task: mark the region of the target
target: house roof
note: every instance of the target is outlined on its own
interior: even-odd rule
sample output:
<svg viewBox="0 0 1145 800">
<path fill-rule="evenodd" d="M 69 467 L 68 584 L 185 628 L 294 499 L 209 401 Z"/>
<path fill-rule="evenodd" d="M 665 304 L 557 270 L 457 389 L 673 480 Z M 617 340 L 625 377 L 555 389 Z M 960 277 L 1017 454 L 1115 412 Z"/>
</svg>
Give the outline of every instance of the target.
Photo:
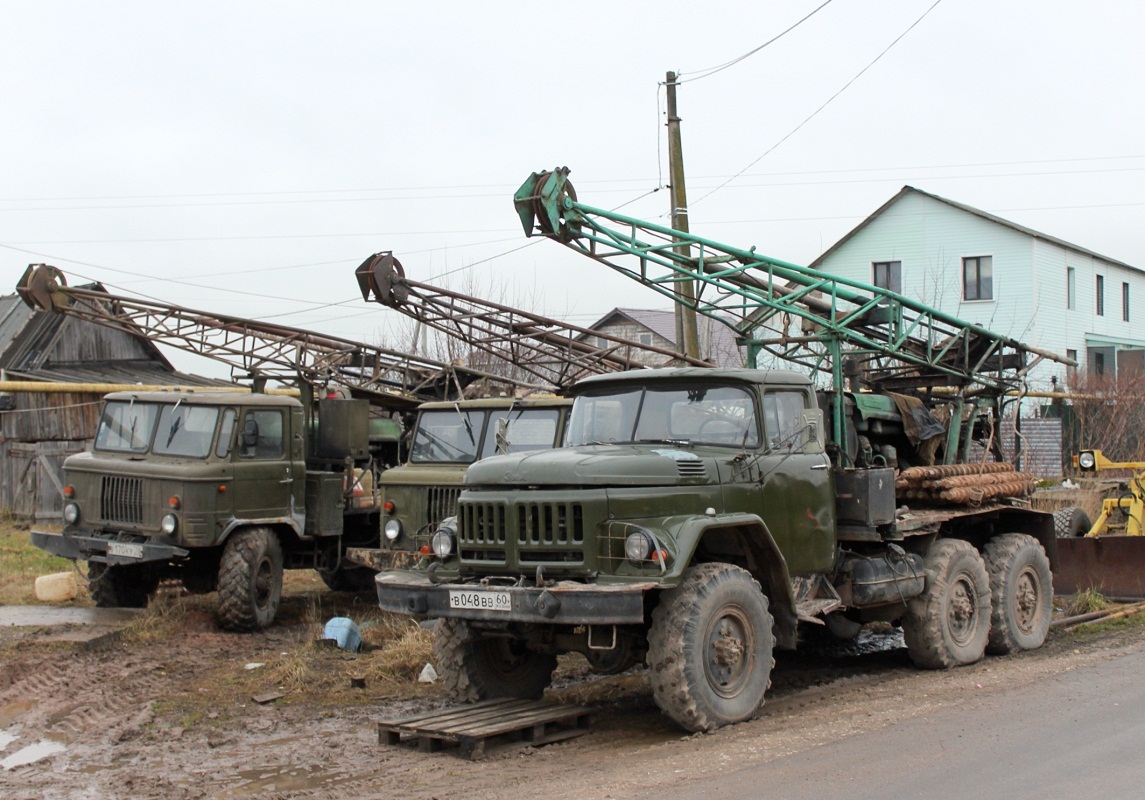
<svg viewBox="0 0 1145 800">
<path fill-rule="evenodd" d="M 955 201 L 906 185 L 901 190 L 815 259 L 809 266 L 816 269 L 837 250 L 871 223 L 885 211 L 907 195 L 914 193 L 1016 231 L 1031 237 L 1089 257 L 1099 259 L 1108 263 L 1136 271 L 1145 272 L 1142 268 L 1133 266 L 1066 241 L 1018 224 L 1011 221 L 965 204 Z"/>
<path fill-rule="evenodd" d="M 718 367 L 741 366 L 743 360 L 735 332 L 728 326 L 706 317 L 701 317 L 699 321 L 701 349 L 701 357 L 713 361 Z M 676 346 L 675 312 L 671 310 L 648 309 L 615 308 L 588 328 L 598 329 L 620 317 L 649 330 Z"/>
<path fill-rule="evenodd" d="M 144 337 L 135 336 L 125 331 L 119 335 L 135 342 L 138 347 L 131 356 L 124 353 L 80 361 L 66 361 L 59 358 L 56 346 L 60 339 L 85 336 L 96 324 L 85 320 L 31 309 L 16 294 L 0 296 L 0 365 L 9 379 L 77 383 L 131 383 L 192 385 L 196 386 L 225 385 L 229 382 L 176 371 L 154 343 Z M 91 284 L 81 288 L 103 290 L 100 284 Z"/>
</svg>

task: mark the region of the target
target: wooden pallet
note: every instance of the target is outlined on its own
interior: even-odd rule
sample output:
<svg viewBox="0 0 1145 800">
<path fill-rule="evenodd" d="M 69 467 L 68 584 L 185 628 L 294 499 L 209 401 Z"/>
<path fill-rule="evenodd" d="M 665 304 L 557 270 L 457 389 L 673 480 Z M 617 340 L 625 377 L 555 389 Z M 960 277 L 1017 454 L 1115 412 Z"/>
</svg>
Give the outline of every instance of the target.
<svg viewBox="0 0 1145 800">
<path fill-rule="evenodd" d="M 498 699 L 385 721 L 378 722 L 379 743 L 393 745 L 414 740 L 420 752 L 436 752 L 448 744 L 458 744 L 460 756 L 474 760 L 480 759 L 496 746 L 527 744 L 537 746 L 580 736 L 588 732 L 591 709 L 525 700 Z"/>
</svg>

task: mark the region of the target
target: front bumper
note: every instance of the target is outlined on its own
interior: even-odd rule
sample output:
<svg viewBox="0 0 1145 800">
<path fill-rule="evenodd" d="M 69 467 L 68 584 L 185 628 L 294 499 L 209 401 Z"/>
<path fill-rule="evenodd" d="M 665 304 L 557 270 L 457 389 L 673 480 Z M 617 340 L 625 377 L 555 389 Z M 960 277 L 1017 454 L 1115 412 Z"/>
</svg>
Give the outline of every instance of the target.
<svg viewBox="0 0 1145 800">
<path fill-rule="evenodd" d="M 188 556 L 189 550 L 171 545 L 154 542 L 137 542 L 123 543 L 101 537 L 33 531 L 31 533 L 31 543 L 35 546 L 55 555 L 74 560 L 89 560 L 112 565 L 123 565 L 159 561 L 167 561 Z M 139 556 L 109 553 L 110 545 L 125 545 Z"/>
<path fill-rule="evenodd" d="M 416 616 L 454 618 L 500 622 L 607 625 L 640 624 L 644 622 L 644 594 L 658 585 L 651 582 L 606 585 L 564 581 L 546 587 L 514 586 L 509 587 L 478 584 L 432 584 L 424 573 L 406 571 L 392 571 L 379 574 L 376 578 L 379 605 L 384 610 Z M 507 610 L 484 610 L 452 608 L 450 591 L 471 593 L 484 591 L 508 593 L 511 605 Z"/>
<path fill-rule="evenodd" d="M 415 566 L 422 556 L 418 553 L 411 551 L 389 550 L 378 548 L 351 548 L 346 549 L 344 560 L 359 566 L 363 566 L 378 572 L 395 569 L 408 569 Z"/>
</svg>

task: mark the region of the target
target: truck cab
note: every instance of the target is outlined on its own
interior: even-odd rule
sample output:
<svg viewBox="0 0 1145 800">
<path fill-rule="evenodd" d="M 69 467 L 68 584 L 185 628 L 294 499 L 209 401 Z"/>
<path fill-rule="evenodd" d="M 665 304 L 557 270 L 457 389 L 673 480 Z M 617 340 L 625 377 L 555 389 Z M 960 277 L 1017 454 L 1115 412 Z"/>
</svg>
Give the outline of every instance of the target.
<svg viewBox="0 0 1145 800">
<path fill-rule="evenodd" d="M 377 570 L 410 565 L 421 557 L 421 548 L 428 548 L 433 531 L 443 519 L 456 515 L 456 503 L 467 468 L 476 462 L 492 455 L 532 452 L 561 446 L 571 399 L 552 396 L 532 396 L 521 398 L 508 397 L 422 403 L 407 438 L 408 454 L 405 464 L 385 471 L 380 478 L 383 535 L 379 549 L 353 548 L 348 557 Z"/>
<path fill-rule="evenodd" d="M 63 557 L 87 561 L 89 588 L 97 606 L 144 606 L 161 579 L 177 578 L 192 592 L 220 591 L 220 623 L 232 629 L 253 629 L 268 626 L 276 613 L 284 568 L 316 568 L 328 583 L 345 576 L 341 555 L 347 541 L 368 545 L 377 541 L 379 505 L 374 491 L 367 497 L 356 496 L 381 468 L 374 456 L 366 401 L 333 399 L 319 401 L 309 419 L 302 402 L 290 396 L 212 390 L 119 392 L 107 395 L 91 449 L 66 459 L 62 534 L 32 531 L 33 544 Z"/>
</svg>

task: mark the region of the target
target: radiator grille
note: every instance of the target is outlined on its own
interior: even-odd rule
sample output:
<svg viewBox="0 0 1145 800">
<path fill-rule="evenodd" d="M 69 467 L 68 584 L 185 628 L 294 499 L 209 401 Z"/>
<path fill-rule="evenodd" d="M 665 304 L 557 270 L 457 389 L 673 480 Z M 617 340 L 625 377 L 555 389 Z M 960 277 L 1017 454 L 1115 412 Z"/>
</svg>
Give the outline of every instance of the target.
<svg viewBox="0 0 1145 800">
<path fill-rule="evenodd" d="M 428 487 L 427 495 L 426 520 L 432 531 L 444 518 L 452 516 L 456 513 L 456 504 L 461 487 Z"/>
<path fill-rule="evenodd" d="M 458 540 L 463 544 L 478 545 L 503 545 L 506 541 L 506 521 L 505 506 L 501 504 L 481 503 L 470 503 L 466 504 L 458 504 L 459 518 Z"/>
<path fill-rule="evenodd" d="M 100 516 L 103 521 L 133 524 L 143 524 L 143 513 L 142 480 L 138 478 L 115 476 L 103 476 L 102 480 L 100 502 Z"/>
<path fill-rule="evenodd" d="M 505 559 L 521 564 L 560 563 L 584 563 L 584 518 L 581 503 L 543 502 L 508 503 L 460 501 L 458 505 L 459 523 L 458 538 L 463 559 L 477 561 Z"/>
</svg>

